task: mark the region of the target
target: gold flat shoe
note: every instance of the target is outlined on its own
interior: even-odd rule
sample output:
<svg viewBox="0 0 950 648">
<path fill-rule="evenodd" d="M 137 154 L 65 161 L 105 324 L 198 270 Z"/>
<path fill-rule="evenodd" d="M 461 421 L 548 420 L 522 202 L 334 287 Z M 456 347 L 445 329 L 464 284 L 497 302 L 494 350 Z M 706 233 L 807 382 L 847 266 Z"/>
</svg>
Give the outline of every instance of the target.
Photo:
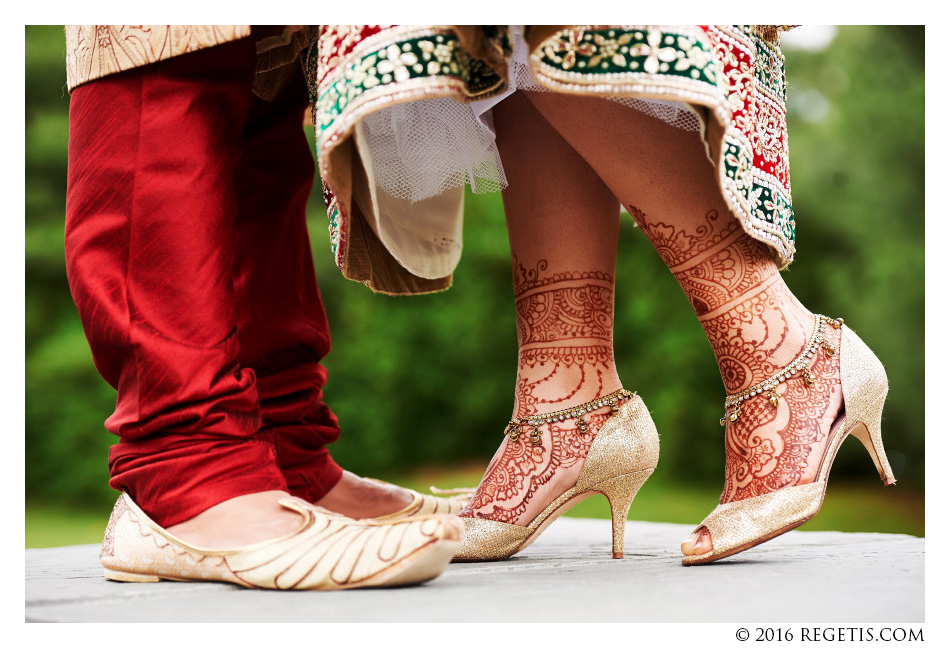
<svg viewBox="0 0 950 648">
<path fill-rule="evenodd" d="M 444 516 L 422 517 L 400 522 L 382 523 L 352 520 L 291 497 L 279 500 L 281 505 L 301 515 L 301 527 L 295 532 L 279 538 L 235 549 L 211 550 L 192 546 L 171 535 L 148 517 L 126 493 L 116 503 L 105 534 L 100 559 L 107 579 L 124 582 L 193 581 L 222 581 L 246 587 L 285 590 L 331 590 L 402 585 L 423 582 L 436 577 L 445 569 L 460 542 L 462 528 L 457 519 Z"/>
<path fill-rule="evenodd" d="M 612 520 L 612 554 L 614 558 L 623 558 L 625 522 L 636 493 L 657 466 L 659 451 L 659 439 L 656 428 L 642 399 L 633 393 L 622 390 L 626 403 L 617 409 L 596 434 L 576 483 L 553 501 L 526 526 L 522 526 L 488 519 L 461 517 L 465 530 L 463 541 L 455 556 L 454 561 L 474 561 L 497 560 L 507 558 L 525 549 L 552 523 L 564 513 L 592 495 L 603 494 L 610 504 Z"/>
<path fill-rule="evenodd" d="M 839 355 L 843 410 L 831 428 L 830 437 L 814 482 L 780 489 L 763 495 L 721 504 L 699 524 L 694 533 L 705 527 L 709 533 L 714 549 L 703 554 L 683 557 L 683 565 L 696 565 L 712 562 L 748 549 L 804 524 L 816 515 L 822 504 L 832 463 L 840 446 L 849 434 L 859 439 L 867 449 L 885 485 L 897 483 L 884 451 L 881 435 L 881 418 L 888 387 L 884 366 L 862 340 L 840 320 L 831 320 L 824 316 L 817 316 L 823 323 L 815 330 L 818 337 L 815 348 L 821 347 L 821 327 L 829 325 L 842 330 Z M 825 348 L 829 355 L 834 353 L 833 345 Z"/>
<path fill-rule="evenodd" d="M 434 514 L 457 515 L 470 501 L 475 492 L 475 488 L 463 488 L 443 490 L 431 487 L 432 495 L 424 494 L 408 488 L 400 487 L 409 492 L 412 497 L 410 504 L 396 512 L 371 518 L 378 521 L 392 521 Z M 364 478 L 379 483 L 386 484 L 387 482 L 371 478 Z"/>
</svg>

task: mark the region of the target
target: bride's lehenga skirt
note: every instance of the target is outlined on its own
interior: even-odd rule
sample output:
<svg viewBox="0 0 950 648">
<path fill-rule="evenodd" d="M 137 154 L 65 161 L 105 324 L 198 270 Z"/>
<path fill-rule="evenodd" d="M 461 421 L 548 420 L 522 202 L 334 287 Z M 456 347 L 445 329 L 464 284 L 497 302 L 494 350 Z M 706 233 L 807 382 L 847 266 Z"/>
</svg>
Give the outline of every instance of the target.
<svg viewBox="0 0 950 648">
<path fill-rule="evenodd" d="M 783 267 L 794 255 L 794 225 L 789 184 L 785 108 L 784 59 L 778 46 L 778 28 L 691 26 L 473 26 L 322 26 L 305 59 L 334 256 L 344 275 L 390 295 L 445 290 L 460 259 L 464 188 L 467 183 L 475 193 L 499 190 L 507 185 L 495 142 L 490 108 L 516 90 L 562 92 L 606 98 L 701 136 L 725 201 L 749 235 L 770 245 Z"/>
</svg>

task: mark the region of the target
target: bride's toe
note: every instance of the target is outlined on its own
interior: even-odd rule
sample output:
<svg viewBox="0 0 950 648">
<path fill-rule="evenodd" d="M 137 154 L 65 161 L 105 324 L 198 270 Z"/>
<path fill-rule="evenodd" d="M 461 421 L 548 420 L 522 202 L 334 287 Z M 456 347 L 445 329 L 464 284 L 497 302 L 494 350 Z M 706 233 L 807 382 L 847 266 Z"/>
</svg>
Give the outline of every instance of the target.
<svg viewBox="0 0 950 648">
<path fill-rule="evenodd" d="M 710 535 L 706 527 L 701 527 L 687 538 L 681 545 L 681 550 L 684 556 L 699 555 L 704 554 L 712 550 L 712 544 Z"/>
</svg>

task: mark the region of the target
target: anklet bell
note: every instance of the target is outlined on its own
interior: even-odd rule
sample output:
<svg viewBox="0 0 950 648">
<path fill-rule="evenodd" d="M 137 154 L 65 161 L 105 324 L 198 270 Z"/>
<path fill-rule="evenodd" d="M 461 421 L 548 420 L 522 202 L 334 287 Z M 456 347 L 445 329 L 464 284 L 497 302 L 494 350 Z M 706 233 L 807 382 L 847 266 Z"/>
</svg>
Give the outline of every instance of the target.
<svg viewBox="0 0 950 648">
<path fill-rule="evenodd" d="M 532 427 L 529 439 L 533 445 L 541 445 L 541 432 L 540 427 L 545 424 L 575 419 L 575 424 L 580 434 L 587 434 L 589 430 L 589 423 L 583 415 L 610 406 L 612 416 L 619 411 L 619 404 L 634 397 L 635 393 L 624 389 L 620 390 L 586 403 L 573 407 L 545 414 L 538 414 L 510 420 L 504 429 L 504 433 L 512 441 L 517 441 L 520 437 L 521 429 L 528 426 Z"/>
<path fill-rule="evenodd" d="M 812 386 L 815 381 L 814 377 L 810 370 L 810 369 L 805 368 L 802 373 L 802 378 L 804 379 L 806 386 Z"/>
<path fill-rule="evenodd" d="M 535 426 L 532 430 L 530 436 L 530 440 L 533 445 L 540 445 L 541 441 L 541 432 L 539 427 Z"/>
<path fill-rule="evenodd" d="M 769 404 L 774 408 L 778 408 L 780 396 L 777 390 L 778 385 L 797 376 L 802 378 L 807 388 L 812 386 L 816 380 L 807 364 L 814 356 L 818 348 L 822 348 L 828 357 L 834 356 L 837 348 L 824 337 L 825 326 L 829 324 L 832 328 L 839 329 L 845 324 L 842 318 L 832 319 L 820 314 L 815 314 L 815 326 L 812 335 L 802 352 L 788 365 L 773 376 L 737 394 L 726 397 L 724 405 L 726 413 L 720 420 L 720 425 L 725 426 L 728 421 L 735 422 L 741 417 L 741 402 L 760 394 L 767 393 Z"/>
</svg>

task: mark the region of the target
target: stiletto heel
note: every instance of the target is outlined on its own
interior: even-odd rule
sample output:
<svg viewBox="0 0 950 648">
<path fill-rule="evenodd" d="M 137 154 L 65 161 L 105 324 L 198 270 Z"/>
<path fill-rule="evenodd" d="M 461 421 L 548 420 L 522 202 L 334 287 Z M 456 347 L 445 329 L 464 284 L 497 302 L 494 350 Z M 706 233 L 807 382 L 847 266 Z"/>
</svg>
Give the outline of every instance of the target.
<svg viewBox="0 0 950 648">
<path fill-rule="evenodd" d="M 639 489 L 652 473 L 654 469 L 648 469 L 617 477 L 590 488 L 603 494 L 607 499 L 611 508 L 612 528 L 612 551 L 614 560 L 623 558 L 624 546 L 625 524 L 633 501 Z"/>
<path fill-rule="evenodd" d="M 820 461 L 814 482 L 779 489 L 763 495 L 721 504 L 695 529 L 694 533 L 705 527 L 711 537 L 713 549 L 701 555 L 684 556 L 683 565 L 693 565 L 711 562 L 745 550 L 802 525 L 816 515 L 823 501 L 832 463 L 844 439 L 850 434 L 862 441 L 874 461 L 880 475 L 887 485 L 897 482 L 884 452 L 881 434 L 882 411 L 888 388 L 886 373 L 882 364 L 862 340 L 839 319 L 834 321 L 822 315 L 816 315 L 816 328 L 804 351 L 787 367 L 774 377 L 726 400 L 727 413 L 720 422 L 724 425 L 739 418 L 743 401 L 760 395 L 769 397 L 774 407 L 779 397 L 776 389 L 781 382 L 801 378 L 809 386 L 813 379 L 808 360 L 823 349 L 829 358 L 838 355 L 843 407 L 843 412 L 832 426 L 825 452 Z M 841 331 L 840 349 L 836 349 L 823 335 L 827 325 Z"/>
<path fill-rule="evenodd" d="M 858 422 L 851 431 L 851 435 L 860 440 L 870 455 L 885 485 L 894 485 L 896 481 L 885 452 L 881 435 L 881 421 L 886 392 L 876 399 L 872 406 L 868 411 L 864 419 Z"/>
<path fill-rule="evenodd" d="M 605 495 L 611 505 L 614 558 L 622 557 L 625 519 L 636 493 L 656 467 L 659 453 L 659 440 L 656 428 L 642 400 L 634 393 L 623 390 L 572 409 L 541 416 L 563 420 L 582 416 L 586 413 L 611 405 L 614 412 L 596 434 L 576 483 L 553 501 L 525 527 L 489 519 L 461 517 L 465 530 L 463 541 L 455 555 L 455 561 L 499 560 L 509 557 L 529 546 L 548 526 L 569 509 L 597 492 Z M 511 435 L 518 435 L 513 420 L 505 431 Z M 536 429 L 543 421 L 528 421 Z M 619 400 L 628 400 L 620 407 Z"/>
</svg>

